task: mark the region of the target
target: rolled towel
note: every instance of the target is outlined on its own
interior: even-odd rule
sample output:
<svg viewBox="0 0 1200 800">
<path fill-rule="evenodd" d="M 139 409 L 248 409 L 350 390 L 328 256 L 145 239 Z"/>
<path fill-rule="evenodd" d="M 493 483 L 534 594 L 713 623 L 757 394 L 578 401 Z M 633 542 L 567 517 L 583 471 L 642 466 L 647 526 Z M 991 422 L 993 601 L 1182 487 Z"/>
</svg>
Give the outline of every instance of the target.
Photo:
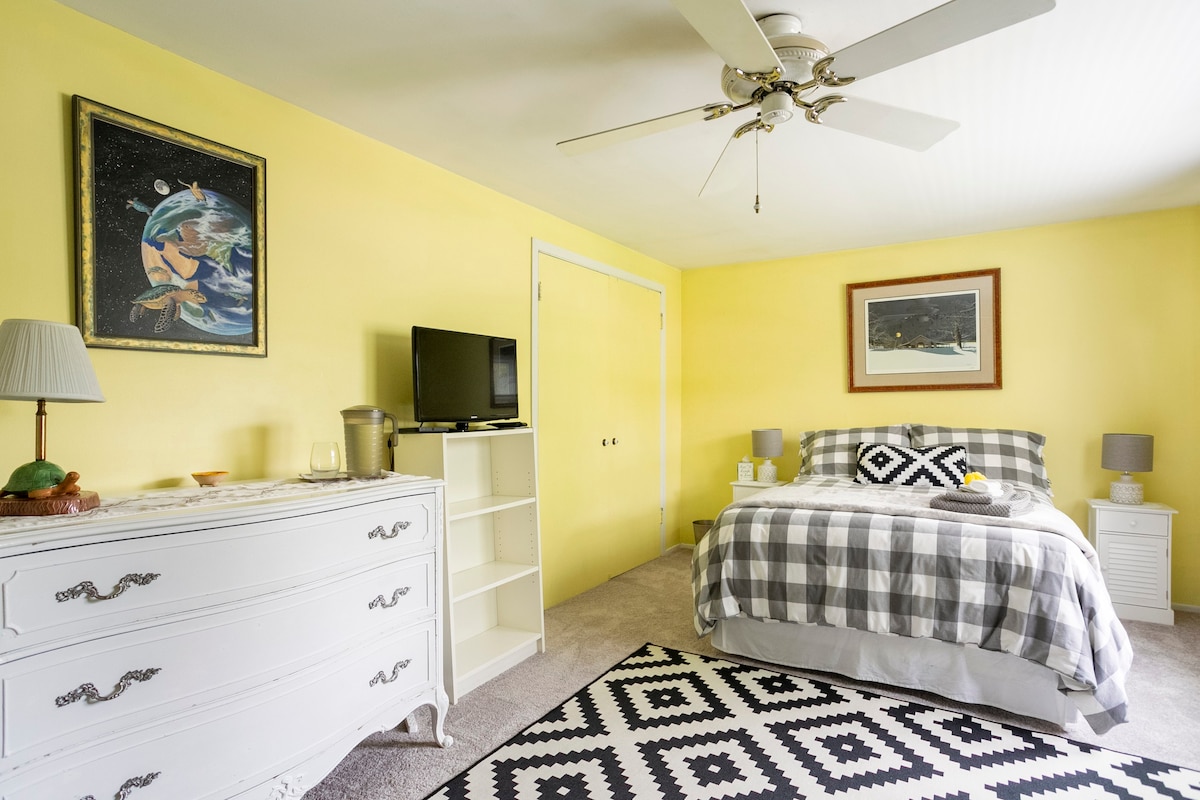
<svg viewBox="0 0 1200 800">
<path fill-rule="evenodd" d="M 1006 491 L 1012 491 L 1011 485 L 1002 483 L 1000 481 L 983 479 L 976 479 L 960 487 L 960 491 L 967 493 L 979 494 L 995 498 L 999 498 L 1003 496 Z"/>
<path fill-rule="evenodd" d="M 977 504 L 987 504 L 992 503 L 1003 498 L 1006 494 L 1014 491 L 1012 484 L 1002 484 L 992 481 L 992 488 L 987 491 L 975 491 L 970 488 L 982 482 L 977 480 L 968 485 L 945 493 L 941 496 L 957 502 Z"/>
</svg>

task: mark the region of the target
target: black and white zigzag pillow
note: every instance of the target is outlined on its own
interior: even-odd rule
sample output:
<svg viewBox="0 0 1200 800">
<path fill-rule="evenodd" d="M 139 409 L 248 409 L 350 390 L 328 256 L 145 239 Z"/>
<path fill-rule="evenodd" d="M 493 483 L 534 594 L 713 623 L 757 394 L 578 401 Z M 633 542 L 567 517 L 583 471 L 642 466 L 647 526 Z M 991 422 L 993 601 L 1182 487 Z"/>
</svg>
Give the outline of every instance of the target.
<svg viewBox="0 0 1200 800">
<path fill-rule="evenodd" d="M 858 483 L 955 488 L 961 485 L 966 474 L 971 471 L 967 463 L 966 449 L 960 445 L 941 445 L 922 448 L 912 448 L 887 444 L 860 442 L 857 448 L 857 473 L 855 479 Z"/>
</svg>

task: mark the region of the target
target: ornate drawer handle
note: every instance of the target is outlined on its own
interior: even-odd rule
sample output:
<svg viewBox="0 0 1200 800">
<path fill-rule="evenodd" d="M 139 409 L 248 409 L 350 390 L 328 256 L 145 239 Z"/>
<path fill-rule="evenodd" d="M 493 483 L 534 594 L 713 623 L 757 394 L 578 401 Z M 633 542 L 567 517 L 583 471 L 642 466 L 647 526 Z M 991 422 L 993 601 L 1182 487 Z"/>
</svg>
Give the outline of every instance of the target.
<svg viewBox="0 0 1200 800">
<path fill-rule="evenodd" d="M 86 699 L 90 702 L 104 702 L 117 698 L 135 682 L 144 682 L 149 680 L 162 670 L 160 668 L 150 668 L 142 670 L 132 670 L 125 673 L 120 679 L 112 692 L 107 695 L 101 695 L 93 683 L 86 683 L 67 693 L 56 698 L 55 702 L 57 707 L 64 707 L 82 699 Z"/>
<path fill-rule="evenodd" d="M 369 539 L 377 538 L 384 539 L 389 539 L 394 538 L 402 532 L 410 527 L 411 521 L 407 520 L 403 520 L 395 523 L 389 534 L 382 525 L 378 526 L 367 535 Z"/>
<path fill-rule="evenodd" d="M 369 603 L 369 609 L 373 609 L 377 607 L 384 608 L 390 608 L 396 605 L 400 598 L 406 595 L 410 591 L 410 587 L 406 586 L 401 588 L 396 589 L 393 594 L 389 603 L 382 594 L 378 596 Z"/>
<path fill-rule="evenodd" d="M 142 574 L 127 574 L 121 578 L 110 593 L 106 595 L 100 594 L 92 581 L 84 581 L 71 588 L 55 593 L 57 602 L 65 602 L 85 595 L 92 600 L 109 600 L 117 597 L 124 593 L 126 589 L 133 585 L 145 586 L 161 576 L 157 573 L 146 573 Z"/>
<path fill-rule="evenodd" d="M 409 665 L 412 659 L 406 659 L 396 663 L 389 678 L 383 671 L 378 672 L 376 676 L 369 681 L 369 686 L 372 687 L 378 684 L 384 684 L 392 682 L 398 678 L 401 670 L 406 669 Z"/>
<path fill-rule="evenodd" d="M 131 778 L 123 783 L 118 792 L 114 797 L 114 800 L 126 800 L 129 796 L 133 789 L 143 787 L 148 785 L 161 775 L 161 772 L 154 772 L 143 776 Z M 88 795 L 80 800 L 95 800 L 94 795 Z"/>
</svg>

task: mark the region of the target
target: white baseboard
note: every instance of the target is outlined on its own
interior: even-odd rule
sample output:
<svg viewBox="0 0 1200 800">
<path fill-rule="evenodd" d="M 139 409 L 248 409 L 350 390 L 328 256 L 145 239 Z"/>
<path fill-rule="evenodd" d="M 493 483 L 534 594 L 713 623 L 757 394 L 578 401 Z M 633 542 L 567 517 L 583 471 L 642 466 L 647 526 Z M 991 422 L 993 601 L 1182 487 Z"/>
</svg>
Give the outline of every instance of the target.
<svg viewBox="0 0 1200 800">
<path fill-rule="evenodd" d="M 695 545 L 691 543 L 681 542 L 669 548 L 668 547 L 664 555 L 672 552 L 678 549 L 686 549 L 690 550 L 694 549 Z"/>
</svg>

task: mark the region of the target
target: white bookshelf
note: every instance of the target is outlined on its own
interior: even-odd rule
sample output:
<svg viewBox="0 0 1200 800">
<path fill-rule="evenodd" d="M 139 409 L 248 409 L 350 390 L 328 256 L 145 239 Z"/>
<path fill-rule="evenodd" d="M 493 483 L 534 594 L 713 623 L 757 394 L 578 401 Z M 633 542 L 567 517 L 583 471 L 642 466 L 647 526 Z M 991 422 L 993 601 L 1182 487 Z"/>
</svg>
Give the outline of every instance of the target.
<svg viewBox="0 0 1200 800">
<path fill-rule="evenodd" d="M 535 434 L 531 428 L 515 429 L 436 433 L 407 433 L 399 435 L 395 463 L 398 471 L 444 479 L 446 503 L 445 546 L 446 629 L 445 642 L 446 687 L 453 703 L 472 689 L 545 648 L 543 614 Z"/>
</svg>

